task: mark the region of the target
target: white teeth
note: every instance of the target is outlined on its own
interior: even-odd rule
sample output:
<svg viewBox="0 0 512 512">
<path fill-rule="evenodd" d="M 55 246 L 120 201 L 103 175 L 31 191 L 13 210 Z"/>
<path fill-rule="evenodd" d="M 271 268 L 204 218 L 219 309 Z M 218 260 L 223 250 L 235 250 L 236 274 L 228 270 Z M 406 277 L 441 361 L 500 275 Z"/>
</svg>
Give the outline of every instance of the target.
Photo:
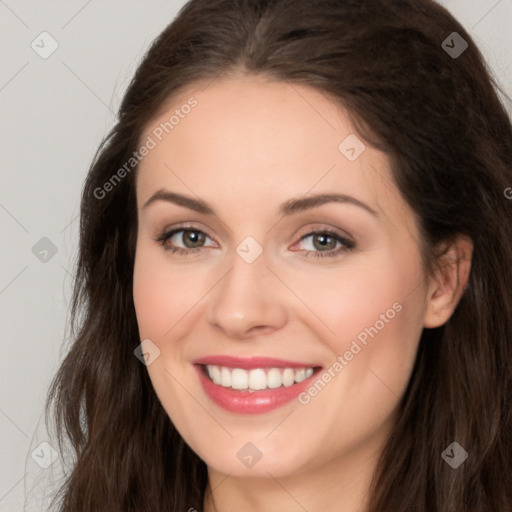
<svg viewBox="0 0 512 512">
<path fill-rule="evenodd" d="M 294 370 L 290 368 L 286 368 L 283 373 L 282 379 L 283 381 L 283 386 L 288 387 L 294 384 L 294 380 L 295 374 Z"/>
<path fill-rule="evenodd" d="M 219 367 L 215 366 L 213 366 L 207 369 L 210 377 L 216 385 L 221 383 L 221 375 Z"/>
<path fill-rule="evenodd" d="M 231 377 L 231 373 L 228 369 L 223 367 L 221 370 L 221 385 L 224 387 L 231 387 L 231 381 L 232 381 Z"/>
<path fill-rule="evenodd" d="M 305 374 L 306 370 L 304 369 L 299 369 L 295 374 L 295 381 L 297 382 L 301 382 L 306 379 Z"/>
<path fill-rule="evenodd" d="M 282 386 L 289 387 L 295 383 L 299 383 L 312 376 L 314 372 L 314 368 L 270 368 L 268 369 L 260 368 L 248 370 L 237 368 L 220 367 L 215 365 L 206 365 L 208 375 L 215 384 L 228 388 L 239 390 L 255 390 L 274 389 Z"/>
<path fill-rule="evenodd" d="M 248 372 L 242 369 L 233 369 L 231 373 L 231 388 L 239 390 L 243 390 L 248 388 L 248 383 L 249 377 Z"/>
<path fill-rule="evenodd" d="M 272 388 L 270 389 L 281 387 L 282 383 L 281 373 L 279 369 L 275 368 L 272 368 L 268 371 L 267 376 L 267 387 Z"/>
<path fill-rule="evenodd" d="M 266 375 L 264 369 L 254 369 L 249 371 L 249 385 L 248 387 L 254 390 L 261 390 L 267 388 Z"/>
</svg>

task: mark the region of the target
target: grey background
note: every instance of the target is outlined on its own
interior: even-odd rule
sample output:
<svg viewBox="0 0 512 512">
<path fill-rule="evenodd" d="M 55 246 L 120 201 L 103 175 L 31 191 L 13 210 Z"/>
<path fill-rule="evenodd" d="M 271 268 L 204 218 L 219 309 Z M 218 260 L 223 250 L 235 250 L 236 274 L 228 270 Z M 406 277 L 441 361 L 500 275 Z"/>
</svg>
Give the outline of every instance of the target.
<svg viewBox="0 0 512 512">
<path fill-rule="evenodd" d="M 41 2 L 34 0 L 0 0 L 0 165 L 1 175 L 0 200 L 1 257 L 0 272 L 1 347 L 0 368 L 0 512 L 17 512 L 22 510 L 25 482 L 32 473 L 46 471 L 35 464 L 30 454 L 35 449 L 43 463 L 51 462 L 50 448 L 38 444 L 47 439 L 40 425 L 47 388 L 65 352 L 66 329 L 73 271 L 77 245 L 79 202 L 82 183 L 97 146 L 114 122 L 114 115 L 125 89 L 145 50 L 157 34 L 172 20 L 185 1 L 56 0 Z M 443 0 L 444 4 L 473 36 L 507 94 L 512 97 L 512 0 Z M 48 31 L 60 46 L 49 58 L 43 60 L 30 46 L 43 31 Z M 57 251 L 53 256 L 47 241 L 41 241 L 46 236 Z"/>
</svg>

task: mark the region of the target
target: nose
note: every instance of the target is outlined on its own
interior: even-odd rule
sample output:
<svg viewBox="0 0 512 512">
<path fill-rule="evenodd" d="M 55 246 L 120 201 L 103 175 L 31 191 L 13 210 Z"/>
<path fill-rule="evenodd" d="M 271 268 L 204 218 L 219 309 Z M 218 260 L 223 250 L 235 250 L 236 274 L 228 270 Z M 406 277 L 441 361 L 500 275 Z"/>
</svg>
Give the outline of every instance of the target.
<svg viewBox="0 0 512 512">
<path fill-rule="evenodd" d="M 269 334 L 285 325 L 287 318 L 284 296 L 286 289 L 276 276 L 267 266 L 267 260 L 264 252 L 251 263 L 247 262 L 235 252 L 232 258 L 232 265 L 230 269 L 210 293 L 207 314 L 208 320 L 214 328 L 221 330 L 224 336 L 240 339 L 245 339 L 258 334 Z"/>
</svg>

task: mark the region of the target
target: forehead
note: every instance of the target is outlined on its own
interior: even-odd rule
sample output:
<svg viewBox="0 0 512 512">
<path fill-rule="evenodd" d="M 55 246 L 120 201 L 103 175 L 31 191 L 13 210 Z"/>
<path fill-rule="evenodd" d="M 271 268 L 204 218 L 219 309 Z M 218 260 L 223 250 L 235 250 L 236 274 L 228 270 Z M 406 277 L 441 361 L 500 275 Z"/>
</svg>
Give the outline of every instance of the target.
<svg viewBox="0 0 512 512">
<path fill-rule="evenodd" d="M 180 153 L 187 153 L 188 162 L 203 158 L 203 153 L 196 151 L 188 151 L 192 145 L 207 151 L 218 160 L 240 161 L 240 166 L 260 163 L 281 162 L 295 156 L 299 157 L 315 148 L 315 157 L 321 152 L 332 158 L 338 156 L 338 146 L 341 141 L 340 137 L 348 135 L 354 131 L 341 107 L 324 95 L 312 88 L 283 82 L 267 81 L 258 77 L 241 77 L 234 79 L 215 80 L 203 88 L 190 89 L 166 104 L 156 119 L 152 120 L 146 128 L 146 134 L 151 134 L 164 145 L 180 147 Z M 187 107 L 192 97 L 196 104 L 192 109 Z M 307 148 L 302 144 L 308 141 Z M 227 146 L 231 150 L 226 153 Z"/>
<path fill-rule="evenodd" d="M 288 198 L 312 193 L 329 192 L 349 193 L 380 211 L 385 203 L 396 209 L 400 200 L 398 192 L 392 181 L 386 156 L 367 144 L 357 135 L 345 109 L 331 98 L 310 87 L 252 77 L 240 77 L 233 79 L 215 80 L 206 86 L 192 87 L 166 104 L 159 114 L 146 127 L 142 140 L 152 139 L 155 145 L 140 163 L 137 179 L 137 197 L 140 204 L 159 188 L 176 189 L 185 193 L 197 195 L 220 207 L 234 200 L 248 208 L 260 205 L 262 201 L 280 203 Z M 363 153 L 356 159 L 346 158 L 350 146 Z"/>
</svg>

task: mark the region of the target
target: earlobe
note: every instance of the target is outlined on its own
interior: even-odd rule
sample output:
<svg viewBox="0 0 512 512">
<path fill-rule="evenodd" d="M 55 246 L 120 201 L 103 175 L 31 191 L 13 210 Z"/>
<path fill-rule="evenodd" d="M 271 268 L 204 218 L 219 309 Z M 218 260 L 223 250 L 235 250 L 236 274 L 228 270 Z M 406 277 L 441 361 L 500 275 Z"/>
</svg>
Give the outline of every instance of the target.
<svg viewBox="0 0 512 512">
<path fill-rule="evenodd" d="M 453 313 L 468 284 L 473 250 L 473 242 L 466 236 L 460 235 L 450 245 L 440 258 L 438 267 L 434 275 L 431 279 L 426 298 L 426 306 L 423 327 L 430 328 L 438 327 L 446 323 Z"/>
</svg>

